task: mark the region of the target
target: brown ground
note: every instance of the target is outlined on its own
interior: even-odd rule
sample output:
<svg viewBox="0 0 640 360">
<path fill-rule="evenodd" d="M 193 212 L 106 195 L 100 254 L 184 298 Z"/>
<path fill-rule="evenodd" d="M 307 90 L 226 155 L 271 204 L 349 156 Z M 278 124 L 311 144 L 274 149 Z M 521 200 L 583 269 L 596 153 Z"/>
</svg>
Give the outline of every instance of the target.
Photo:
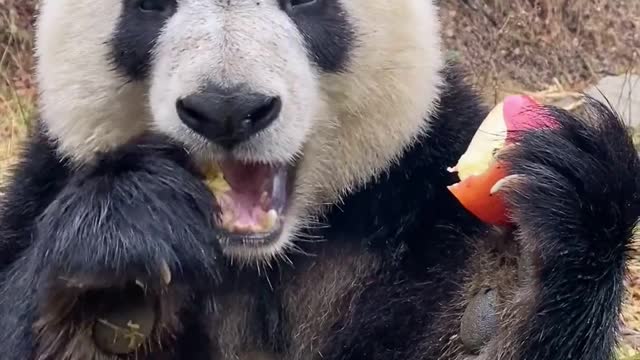
<svg viewBox="0 0 640 360">
<path fill-rule="evenodd" d="M 471 80 L 486 97 L 488 102 L 496 102 L 506 94 L 520 92 L 534 92 L 543 102 L 555 102 L 559 99 L 572 99 L 587 86 L 594 84 L 605 75 L 629 73 L 640 73 L 640 1 L 634 0 L 435 0 L 441 3 L 444 22 L 444 38 L 451 57 L 461 62 L 467 70 Z M 36 95 L 31 76 L 33 62 L 31 57 L 32 29 L 31 24 L 35 0 L 0 0 L 0 181 L 2 181 L 3 170 L 12 159 L 13 152 L 29 124 L 29 116 L 33 112 Z M 640 257 L 636 257 L 632 263 L 628 285 L 630 296 L 624 315 L 626 327 L 620 358 L 625 360 L 640 359 L 640 338 Z M 563 101 L 569 107 L 574 107 L 572 101 Z M 640 128 L 637 136 L 640 144 Z"/>
<path fill-rule="evenodd" d="M 36 91 L 32 82 L 31 70 L 33 66 L 33 61 L 31 55 L 33 29 L 31 25 L 34 11 L 35 0 L 0 0 L 0 181 L 2 181 L 4 173 L 3 169 L 7 166 L 11 159 L 18 141 L 25 133 L 30 115 L 33 111 Z"/>
<path fill-rule="evenodd" d="M 595 83 L 602 76 L 640 70 L 640 1 L 627 0 L 440 0 L 445 27 L 445 42 L 451 51 L 449 55 L 465 64 L 479 88 L 491 94 L 497 88 L 503 91 L 542 90 L 559 83 L 573 90 L 581 90 L 587 85 Z"/>
</svg>

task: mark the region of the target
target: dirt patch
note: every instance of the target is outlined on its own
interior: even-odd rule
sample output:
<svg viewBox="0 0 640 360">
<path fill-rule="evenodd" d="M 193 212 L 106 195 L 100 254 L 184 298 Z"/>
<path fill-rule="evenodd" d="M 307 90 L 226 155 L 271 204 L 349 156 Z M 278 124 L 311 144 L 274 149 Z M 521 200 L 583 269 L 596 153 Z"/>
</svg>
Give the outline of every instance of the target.
<svg viewBox="0 0 640 360">
<path fill-rule="evenodd" d="M 0 114 L 5 118 L 21 115 L 27 116 L 35 99 L 36 93 L 32 73 L 34 63 L 32 54 L 33 42 L 33 20 L 36 9 L 34 0 L 0 0 Z M 0 138 L 3 134 L 3 127 L 0 122 Z"/>
<path fill-rule="evenodd" d="M 0 183 L 4 178 L 8 167 L 14 159 L 14 153 L 28 128 L 36 97 L 36 90 L 32 78 L 33 61 L 32 52 L 33 21 L 35 10 L 35 0 L 0 0 Z"/>
<path fill-rule="evenodd" d="M 469 72 L 475 84 L 484 91 L 491 92 L 493 87 L 535 90 L 540 90 L 559 83 L 574 89 L 581 90 L 588 84 L 592 84 L 605 75 L 639 71 L 640 60 L 640 1 L 624 0 L 440 0 L 444 27 L 444 40 L 447 47 L 452 50 L 449 55 L 462 63 Z"/>
<path fill-rule="evenodd" d="M 0 84 L 17 88 L 18 91 L 32 88 L 31 74 L 33 66 L 32 49 L 33 20 L 36 9 L 34 0 L 0 0 L 0 80 Z"/>
</svg>

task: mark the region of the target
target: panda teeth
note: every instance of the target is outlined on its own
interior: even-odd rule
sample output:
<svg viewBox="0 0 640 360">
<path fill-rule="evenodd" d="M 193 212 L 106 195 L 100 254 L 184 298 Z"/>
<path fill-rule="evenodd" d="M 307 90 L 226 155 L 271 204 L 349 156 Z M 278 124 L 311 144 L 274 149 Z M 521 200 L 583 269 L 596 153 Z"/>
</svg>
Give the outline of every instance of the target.
<svg viewBox="0 0 640 360">
<path fill-rule="evenodd" d="M 267 232 L 273 228 L 277 220 L 278 215 L 275 210 L 272 209 L 267 212 L 260 213 L 259 221 L 254 230 L 256 232 Z"/>
<path fill-rule="evenodd" d="M 172 278 L 172 274 L 168 264 L 164 259 L 163 261 L 162 259 L 160 268 L 161 270 L 161 276 L 163 281 L 166 286 L 170 285 Z"/>
<path fill-rule="evenodd" d="M 265 230 L 270 230 L 274 228 L 278 219 L 278 214 L 276 210 L 274 209 L 270 209 L 266 214 L 263 221 L 262 226 Z"/>
<path fill-rule="evenodd" d="M 233 215 L 229 214 L 223 214 L 222 221 L 222 227 L 232 232 L 239 233 L 262 233 L 272 231 L 277 223 L 279 216 L 275 209 L 272 209 L 267 212 L 262 211 L 258 218 L 258 222 L 254 224 L 237 224 Z"/>
</svg>

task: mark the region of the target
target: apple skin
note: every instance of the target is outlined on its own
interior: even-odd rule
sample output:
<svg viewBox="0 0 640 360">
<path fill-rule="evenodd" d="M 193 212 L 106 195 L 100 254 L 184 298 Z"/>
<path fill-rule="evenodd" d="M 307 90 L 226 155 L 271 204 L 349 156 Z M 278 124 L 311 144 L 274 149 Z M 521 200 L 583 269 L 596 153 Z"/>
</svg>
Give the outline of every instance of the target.
<svg viewBox="0 0 640 360">
<path fill-rule="evenodd" d="M 508 164 L 496 160 L 495 155 L 507 146 L 516 145 L 519 138 L 524 132 L 553 126 L 553 121 L 542 109 L 542 105 L 529 96 L 519 95 L 515 95 L 507 97 L 492 110 L 479 128 L 466 151 L 461 157 L 456 165 L 450 170 L 458 173 L 461 181 L 448 187 L 450 191 L 464 207 L 482 221 L 489 224 L 507 227 L 510 223 L 507 208 L 500 192 L 494 188 L 497 182 L 505 178 L 508 174 Z"/>
<path fill-rule="evenodd" d="M 504 201 L 499 192 L 491 194 L 491 190 L 497 181 L 503 178 L 507 175 L 505 165 L 495 161 L 490 164 L 488 169 L 479 175 L 473 175 L 460 182 L 448 187 L 449 190 L 465 208 L 482 221 L 489 224 L 503 226 L 507 226 L 509 222 Z"/>
</svg>

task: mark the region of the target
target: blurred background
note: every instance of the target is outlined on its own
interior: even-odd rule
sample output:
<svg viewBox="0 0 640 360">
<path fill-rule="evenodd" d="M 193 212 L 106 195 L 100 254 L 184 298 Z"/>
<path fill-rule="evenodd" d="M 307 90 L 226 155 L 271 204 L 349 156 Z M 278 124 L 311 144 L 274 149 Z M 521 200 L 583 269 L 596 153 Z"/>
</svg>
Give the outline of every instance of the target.
<svg viewBox="0 0 640 360">
<path fill-rule="evenodd" d="M 583 92 L 599 97 L 605 96 L 624 117 L 633 131 L 636 144 L 640 144 L 640 37 L 640 0 L 435 0 L 440 3 L 444 27 L 443 35 L 448 57 L 462 63 L 469 75 L 469 79 L 491 105 L 507 94 L 528 93 L 543 102 L 578 111 L 580 107 L 579 95 Z M 33 60 L 31 54 L 32 47 L 33 19 L 36 9 L 37 0 L 0 0 L 0 183 L 30 125 L 29 120 L 34 113 L 37 93 L 32 76 Z M 623 315 L 623 339 L 618 358 L 622 360 L 640 359 L 640 261 L 640 257 L 635 257 L 631 263 L 628 284 L 628 296 Z"/>
</svg>

